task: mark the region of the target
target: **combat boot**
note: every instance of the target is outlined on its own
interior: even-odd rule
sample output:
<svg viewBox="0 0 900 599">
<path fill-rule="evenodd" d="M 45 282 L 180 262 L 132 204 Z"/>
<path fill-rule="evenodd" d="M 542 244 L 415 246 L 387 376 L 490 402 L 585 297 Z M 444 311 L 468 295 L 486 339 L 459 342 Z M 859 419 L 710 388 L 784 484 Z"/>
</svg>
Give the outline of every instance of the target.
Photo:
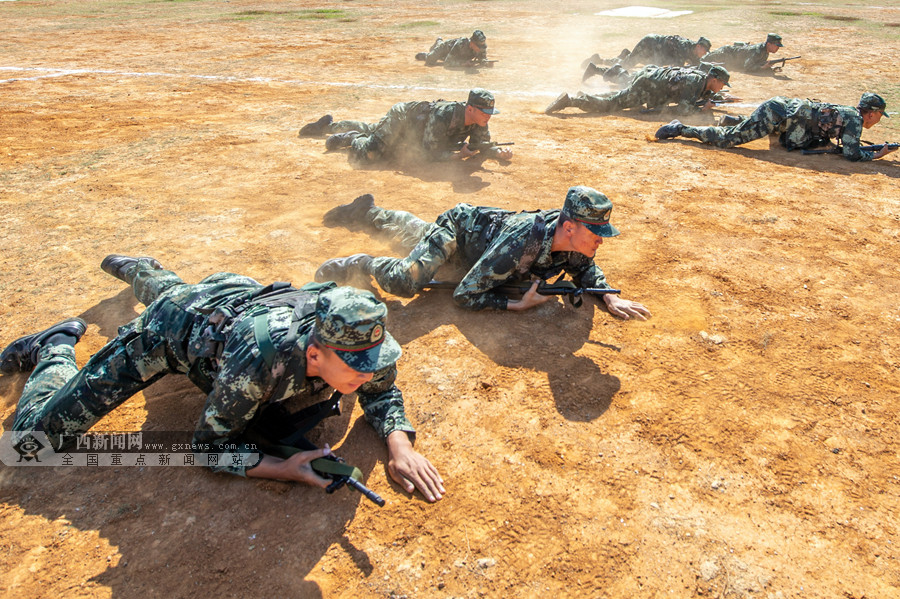
<svg viewBox="0 0 900 599">
<path fill-rule="evenodd" d="M 610 82 L 619 82 L 624 77 L 628 77 L 628 73 L 621 65 L 617 64 L 605 70 L 603 74 L 603 80 Z"/>
<path fill-rule="evenodd" d="M 585 60 L 581 64 L 581 68 L 586 69 L 589 64 L 601 64 L 602 58 L 595 52 L 592 56 Z"/>
<path fill-rule="evenodd" d="M 82 337 L 86 330 L 86 322 L 79 318 L 71 318 L 62 321 L 40 332 L 21 337 L 8 346 L 0 355 L 0 371 L 4 374 L 10 374 L 18 372 L 27 372 L 33 370 L 37 363 L 39 351 L 49 338 L 57 334 L 64 334 L 75 338 L 76 342 Z"/>
<path fill-rule="evenodd" d="M 326 129 L 333 121 L 333 116 L 327 114 L 316 121 L 305 125 L 299 130 L 299 137 L 316 137 L 324 135 L 327 131 Z"/>
<path fill-rule="evenodd" d="M 721 117 L 718 126 L 723 127 L 730 127 L 738 125 L 743 122 L 743 118 L 738 116 L 728 115 L 726 114 Z"/>
<path fill-rule="evenodd" d="M 680 136 L 684 127 L 682 123 L 676 119 L 667 124 L 660 127 L 655 134 L 656 139 L 661 140 L 674 138 Z"/>
<path fill-rule="evenodd" d="M 101 264 L 101 269 L 105 272 L 126 283 L 131 286 L 134 281 L 134 275 L 129 276 L 127 273 L 130 268 L 138 263 L 139 260 L 149 261 L 151 267 L 157 270 L 162 269 L 161 263 L 152 257 L 144 257 L 138 258 L 121 255 L 111 254 L 104 258 Z"/>
<path fill-rule="evenodd" d="M 349 132 L 340 133 L 329 136 L 326 140 L 326 151 L 332 151 L 350 146 L 353 140 L 361 134 L 356 131 L 347 131 Z"/>
<path fill-rule="evenodd" d="M 428 54 L 424 52 L 420 52 L 415 55 L 415 60 L 420 61 L 425 61 Z"/>
<path fill-rule="evenodd" d="M 371 286 L 371 273 L 370 268 L 373 258 L 369 255 L 360 253 L 348 257 L 331 259 L 324 262 L 315 273 L 314 278 L 316 282 L 334 281 L 339 285 L 349 284 L 360 287 Z"/>
<path fill-rule="evenodd" d="M 559 111 L 568 107 L 572 106 L 571 100 L 568 94 L 564 92 L 545 109 L 545 114 L 550 114 Z"/>
<path fill-rule="evenodd" d="M 597 66 L 593 63 L 588 63 L 587 67 L 586 67 L 582 77 L 582 82 L 584 82 L 588 79 L 596 75 L 603 75 L 608 70 Z"/>
<path fill-rule="evenodd" d="M 349 228 L 351 225 L 360 226 L 372 225 L 371 221 L 366 218 L 367 214 L 374 206 L 374 198 L 372 194 L 364 194 L 354 199 L 351 203 L 340 205 L 327 211 L 323 217 L 323 224 L 328 227 L 343 226 Z"/>
</svg>

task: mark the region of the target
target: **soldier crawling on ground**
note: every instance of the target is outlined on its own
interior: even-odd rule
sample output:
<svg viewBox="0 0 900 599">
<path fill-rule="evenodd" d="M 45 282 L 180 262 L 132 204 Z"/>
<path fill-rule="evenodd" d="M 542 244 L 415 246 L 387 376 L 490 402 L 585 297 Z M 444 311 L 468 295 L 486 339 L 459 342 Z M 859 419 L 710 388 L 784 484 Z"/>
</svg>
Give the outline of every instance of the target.
<svg viewBox="0 0 900 599">
<path fill-rule="evenodd" d="M 378 257 L 362 254 L 328 260 L 314 274 L 317 281 L 329 280 L 367 286 L 373 278 L 388 293 L 411 298 L 424 288 L 443 264 L 452 261 L 467 271 L 454 290 L 453 298 L 460 307 L 472 310 L 492 309 L 517 311 L 526 310 L 550 300 L 554 296 L 538 294 L 538 284 L 566 272 L 579 287 L 609 289 L 604 273 L 593 259 L 604 239 L 618 235 L 619 231 L 610 222 L 612 203 L 603 193 L 587 187 L 577 186 L 569 189 L 562 209 L 519 212 L 460 204 L 442 214 L 431 224 L 408 212 L 384 209 L 375 205 L 372 194 L 361 195 L 351 203 L 335 207 L 324 215 L 325 226 L 361 227 L 390 235 L 393 240 L 411 251 L 406 258 Z M 645 320 L 651 314 L 642 304 L 622 298 L 615 294 L 602 294 L 609 312 L 621 318 Z M 498 289 L 505 285 L 532 281 L 531 285 L 520 299 L 511 299 Z"/>
<path fill-rule="evenodd" d="M 769 32 L 765 41 L 757 44 L 748 44 L 739 42 L 718 48 L 710 52 L 703 58 L 704 62 L 720 64 L 731 72 L 735 71 L 752 74 L 773 75 L 779 67 L 773 66 L 780 60 L 769 60 L 769 55 L 776 53 L 783 47 L 782 36 Z"/>
<path fill-rule="evenodd" d="M 485 34 L 480 30 L 475 30 L 469 38 L 458 38 L 445 41 L 441 38 L 437 38 L 428 52 L 420 52 L 415 55 L 415 60 L 424 61 L 427 66 L 435 66 L 441 61 L 445 67 L 456 67 L 477 66 L 487 60 L 487 47 Z"/>
<path fill-rule="evenodd" d="M 582 63 L 582 68 L 586 69 L 590 64 L 599 65 L 611 65 L 618 64 L 627 69 L 640 64 L 646 65 L 671 66 L 698 65 L 700 61 L 709 51 L 712 43 L 705 37 L 700 37 L 696 42 L 678 35 L 671 35 L 667 36 L 651 34 L 642 38 L 631 51 L 624 49 L 616 59 L 603 59 L 596 53 Z"/>
<path fill-rule="evenodd" d="M 326 149 L 330 151 L 349 147 L 349 159 L 353 164 L 365 165 L 405 155 L 415 160 L 436 161 L 468 158 L 477 154 L 501 160 L 512 160 L 513 151 L 492 144 L 488 123 L 492 116 L 499 112 L 495 107 L 494 95 L 483 89 L 472 89 L 465 103 L 440 100 L 397 103 L 375 125 L 349 119 L 335 122 L 330 114 L 300 128 L 300 137 L 312 137 L 330 134 L 326 141 Z"/>
<path fill-rule="evenodd" d="M 728 83 L 730 77 L 727 70 L 719 66 L 711 66 L 707 71 L 691 67 L 661 67 L 650 65 L 637 72 L 626 88 L 618 92 L 598 95 L 579 94 L 572 98 L 564 92 L 544 110 L 548 114 L 570 107 L 576 107 L 588 113 L 607 113 L 626 109 L 646 107 L 647 111 L 658 110 L 667 110 L 670 104 L 675 104 L 671 111 L 681 114 L 690 114 L 711 109 L 714 105 L 714 95 L 720 93 Z"/>
<path fill-rule="evenodd" d="M 788 150 L 809 149 L 828 147 L 839 148 L 843 157 L 852 161 L 867 161 L 880 158 L 893 151 L 886 143 L 880 150 L 873 152 L 862 150 L 860 141 L 863 129 L 869 129 L 879 122 L 883 116 L 887 117 L 885 100 L 876 93 L 866 92 L 861 97 L 857 107 L 846 106 L 793 98 L 775 97 L 764 102 L 749 116 L 730 126 L 706 127 L 689 127 L 675 120 L 659 128 L 655 135 L 658 140 L 680 137 L 697 138 L 704 143 L 721 148 L 729 148 L 774 134 L 779 134 L 779 143 Z"/>
<path fill-rule="evenodd" d="M 328 447 L 297 453 L 285 458 L 258 450 L 249 434 L 262 411 L 290 400 L 308 401 L 333 388 L 343 394 L 357 393 L 365 417 L 388 445 L 388 474 L 409 493 L 416 488 L 430 501 L 438 501 L 444 492 L 441 476 L 426 458 L 413 449 L 414 430 L 406 417 L 402 395 L 396 384 L 396 362 L 402 353 L 399 345 L 384 329 L 387 307 L 369 292 L 342 286 L 309 284 L 303 287 L 305 311 L 297 315 L 294 306 L 269 306 L 253 302 L 270 289 L 245 276 L 218 272 L 191 286 L 153 259 L 110 255 L 101 264 L 103 270 L 133 287 L 136 298 L 147 306 L 142 315 L 120 328 L 117 335 L 79 370 L 75 362 L 75 346 L 87 329 L 81 318 L 69 318 L 44 330 L 15 340 L 0 355 L 0 371 L 5 374 L 31 371 L 14 414 L 13 431 L 22 438 L 39 431 L 47 435 L 54 448 L 71 448 L 77 437 L 133 395 L 169 374 L 184 374 L 208 395 L 194 432 L 193 444 L 223 456 L 209 466 L 215 471 L 243 476 L 295 481 L 326 488 L 330 481 L 318 475 L 309 463 L 330 453 Z"/>
</svg>

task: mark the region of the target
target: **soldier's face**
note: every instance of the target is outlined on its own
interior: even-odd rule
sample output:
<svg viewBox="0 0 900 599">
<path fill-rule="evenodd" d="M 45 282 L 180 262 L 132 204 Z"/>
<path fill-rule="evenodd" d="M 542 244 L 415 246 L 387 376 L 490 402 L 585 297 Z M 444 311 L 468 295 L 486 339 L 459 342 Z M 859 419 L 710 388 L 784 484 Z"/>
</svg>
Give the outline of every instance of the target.
<svg viewBox="0 0 900 599">
<path fill-rule="evenodd" d="M 694 52 L 697 58 L 701 58 L 706 55 L 708 51 L 707 50 L 705 46 L 700 44 L 698 44 L 694 46 Z"/>
<path fill-rule="evenodd" d="M 766 51 L 769 53 L 777 53 L 780 47 L 774 43 L 768 42 L 766 45 Z"/>
<path fill-rule="evenodd" d="M 709 79 L 709 83 L 708 88 L 714 93 L 719 93 L 724 87 L 725 83 L 721 80 L 714 77 Z"/>
<path fill-rule="evenodd" d="M 488 114 L 473 106 L 467 104 L 466 109 L 466 118 L 467 124 L 475 124 L 482 127 L 486 127 L 492 115 Z"/>
<path fill-rule="evenodd" d="M 330 386 L 344 394 L 354 393 L 360 386 L 372 380 L 374 373 L 362 373 L 351 368 L 332 350 L 311 345 L 307 349 L 307 376 L 317 376 L 321 378 Z"/>
<path fill-rule="evenodd" d="M 570 241 L 572 246 L 572 250 L 582 254 L 588 257 L 593 257 L 599 247 L 603 242 L 603 238 L 589 230 L 587 227 L 580 223 L 576 223 L 572 231 Z"/>
<path fill-rule="evenodd" d="M 868 111 L 864 111 L 862 114 L 863 122 L 863 127 L 867 129 L 870 128 L 876 124 L 881 120 L 883 114 L 881 111 L 873 110 Z"/>
</svg>

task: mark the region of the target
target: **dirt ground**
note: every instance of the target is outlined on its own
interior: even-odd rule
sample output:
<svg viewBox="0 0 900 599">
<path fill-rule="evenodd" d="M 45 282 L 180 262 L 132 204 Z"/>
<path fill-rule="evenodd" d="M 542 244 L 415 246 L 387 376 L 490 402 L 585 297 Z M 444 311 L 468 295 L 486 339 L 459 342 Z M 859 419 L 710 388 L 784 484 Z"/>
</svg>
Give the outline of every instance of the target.
<svg viewBox="0 0 900 599">
<path fill-rule="evenodd" d="M 0 592 L 5 597 L 644 597 L 889 598 L 900 594 L 900 439 L 897 434 L 900 382 L 900 208 L 898 154 L 867 164 L 787 152 L 764 139 L 733 150 L 715 150 L 690 141 L 648 142 L 664 115 L 546 116 L 541 111 L 559 92 L 579 90 L 582 60 L 594 52 L 613 57 L 649 32 L 710 37 L 715 47 L 737 40 L 761 41 L 769 30 L 784 35 L 783 56 L 803 55 L 777 79 L 734 74 L 731 92 L 743 98 L 738 114 L 776 94 L 854 104 L 864 90 L 880 91 L 894 112 L 900 103 L 900 9 L 856 2 L 695 2 L 668 8 L 695 12 L 675 19 L 611 18 L 594 13 L 628 3 L 567 2 L 563 11 L 536 0 L 344 2 L 167 1 L 28 1 L 0 2 L 0 266 L 0 345 L 75 314 L 91 325 L 76 351 L 81 364 L 142 309 L 127 288 L 98 268 L 107 253 L 155 256 L 190 282 L 220 270 L 303 284 L 329 256 L 394 251 L 381 240 L 320 224 L 325 210 L 367 191 L 384 207 L 408 209 L 428 219 L 460 202 L 519 210 L 559 208 L 569 185 L 590 185 L 610 195 L 620 236 L 606 242 L 595 257 L 613 285 L 654 312 L 649 322 L 619 321 L 591 301 L 580 309 L 554 302 L 527 314 L 461 311 L 443 291 L 408 300 L 382 294 L 390 309 L 389 328 L 404 347 L 399 382 L 418 433 L 417 448 L 441 470 L 449 493 L 435 506 L 406 494 L 386 476 L 386 451 L 350 396 L 343 414 L 313 435 L 363 470 L 368 485 L 389 501 L 380 509 L 347 489 L 328 495 L 317 489 L 217 475 L 198 467 L 0 469 Z M 490 123 L 494 140 L 515 142 L 513 162 L 353 169 L 341 153 L 325 153 L 322 139 L 298 139 L 297 128 L 323 114 L 376 121 L 395 101 L 463 97 L 476 85 L 495 92 L 500 113 Z M 171 376 L 130 400 L 96 428 L 107 431 L 192 429 L 204 397 L 185 379 Z M 436 38 L 466 35 L 483 28 L 496 66 L 476 73 L 424 67 L 412 59 Z M 0 376 L 0 423 L 8 431 L 26 376 Z M 900 141 L 900 119 L 891 117 L 864 134 L 869 142 Z"/>
</svg>

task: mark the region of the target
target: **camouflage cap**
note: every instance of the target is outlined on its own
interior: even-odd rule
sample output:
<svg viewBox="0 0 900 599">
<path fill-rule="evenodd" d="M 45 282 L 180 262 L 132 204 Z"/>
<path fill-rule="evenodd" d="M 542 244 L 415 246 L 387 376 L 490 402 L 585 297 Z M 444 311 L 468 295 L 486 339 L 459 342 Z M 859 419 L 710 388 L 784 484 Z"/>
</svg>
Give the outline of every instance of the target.
<svg viewBox="0 0 900 599">
<path fill-rule="evenodd" d="M 782 38 L 780 35 L 774 33 L 770 33 L 767 35 L 766 42 L 767 44 L 771 43 L 776 45 L 779 47 L 783 47 Z"/>
<path fill-rule="evenodd" d="M 471 90 L 468 96 L 467 104 L 477 108 L 487 114 L 496 114 L 500 112 L 494 108 L 495 101 L 492 93 L 484 89 L 477 88 Z"/>
<path fill-rule="evenodd" d="M 481 48 L 486 48 L 486 37 L 484 33 L 480 30 L 475 30 L 470 38 L 470 42 L 471 41 Z"/>
<path fill-rule="evenodd" d="M 886 111 L 886 102 L 880 95 L 870 92 L 866 92 L 861 96 L 858 107 L 860 109 L 881 111 L 883 116 L 889 118 L 889 116 Z"/>
<path fill-rule="evenodd" d="M 710 40 L 706 38 L 701 36 L 696 42 L 695 45 L 701 45 L 705 47 L 708 52 L 711 48 L 711 44 Z"/>
<path fill-rule="evenodd" d="M 714 65 L 709 68 L 708 73 L 708 77 L 712 77 L 718 79 L 724 83 L 724 85 L 729 86 L 730 75 L 728 71 L 722 66 L 718 65 Z"/>
<path fill-rule="evenodd" d="M 315 311 L 316 316 L 314 333 L 317 340 L 322 344 L 332 350 L 350 367 L 359 372 L 375 372 L 396 362 L 402 353 L 400 346 L 385 329 L 384 323 L 387 313 L 387 307 L 370 292 L 348 287 L 338 287 L 319 294 Z"/>
<path fill-rule="evenodd" d="M 602 237 L 610 237 L 620 235 L 619 231 L 609 223 L 612 207 L 612 203 L 605 195 L 594 189 L 583 186 L 573 186 L 568 191 L 562 212 L 572 219 L 582 224 L 595 234 Z"/>
</svg>

